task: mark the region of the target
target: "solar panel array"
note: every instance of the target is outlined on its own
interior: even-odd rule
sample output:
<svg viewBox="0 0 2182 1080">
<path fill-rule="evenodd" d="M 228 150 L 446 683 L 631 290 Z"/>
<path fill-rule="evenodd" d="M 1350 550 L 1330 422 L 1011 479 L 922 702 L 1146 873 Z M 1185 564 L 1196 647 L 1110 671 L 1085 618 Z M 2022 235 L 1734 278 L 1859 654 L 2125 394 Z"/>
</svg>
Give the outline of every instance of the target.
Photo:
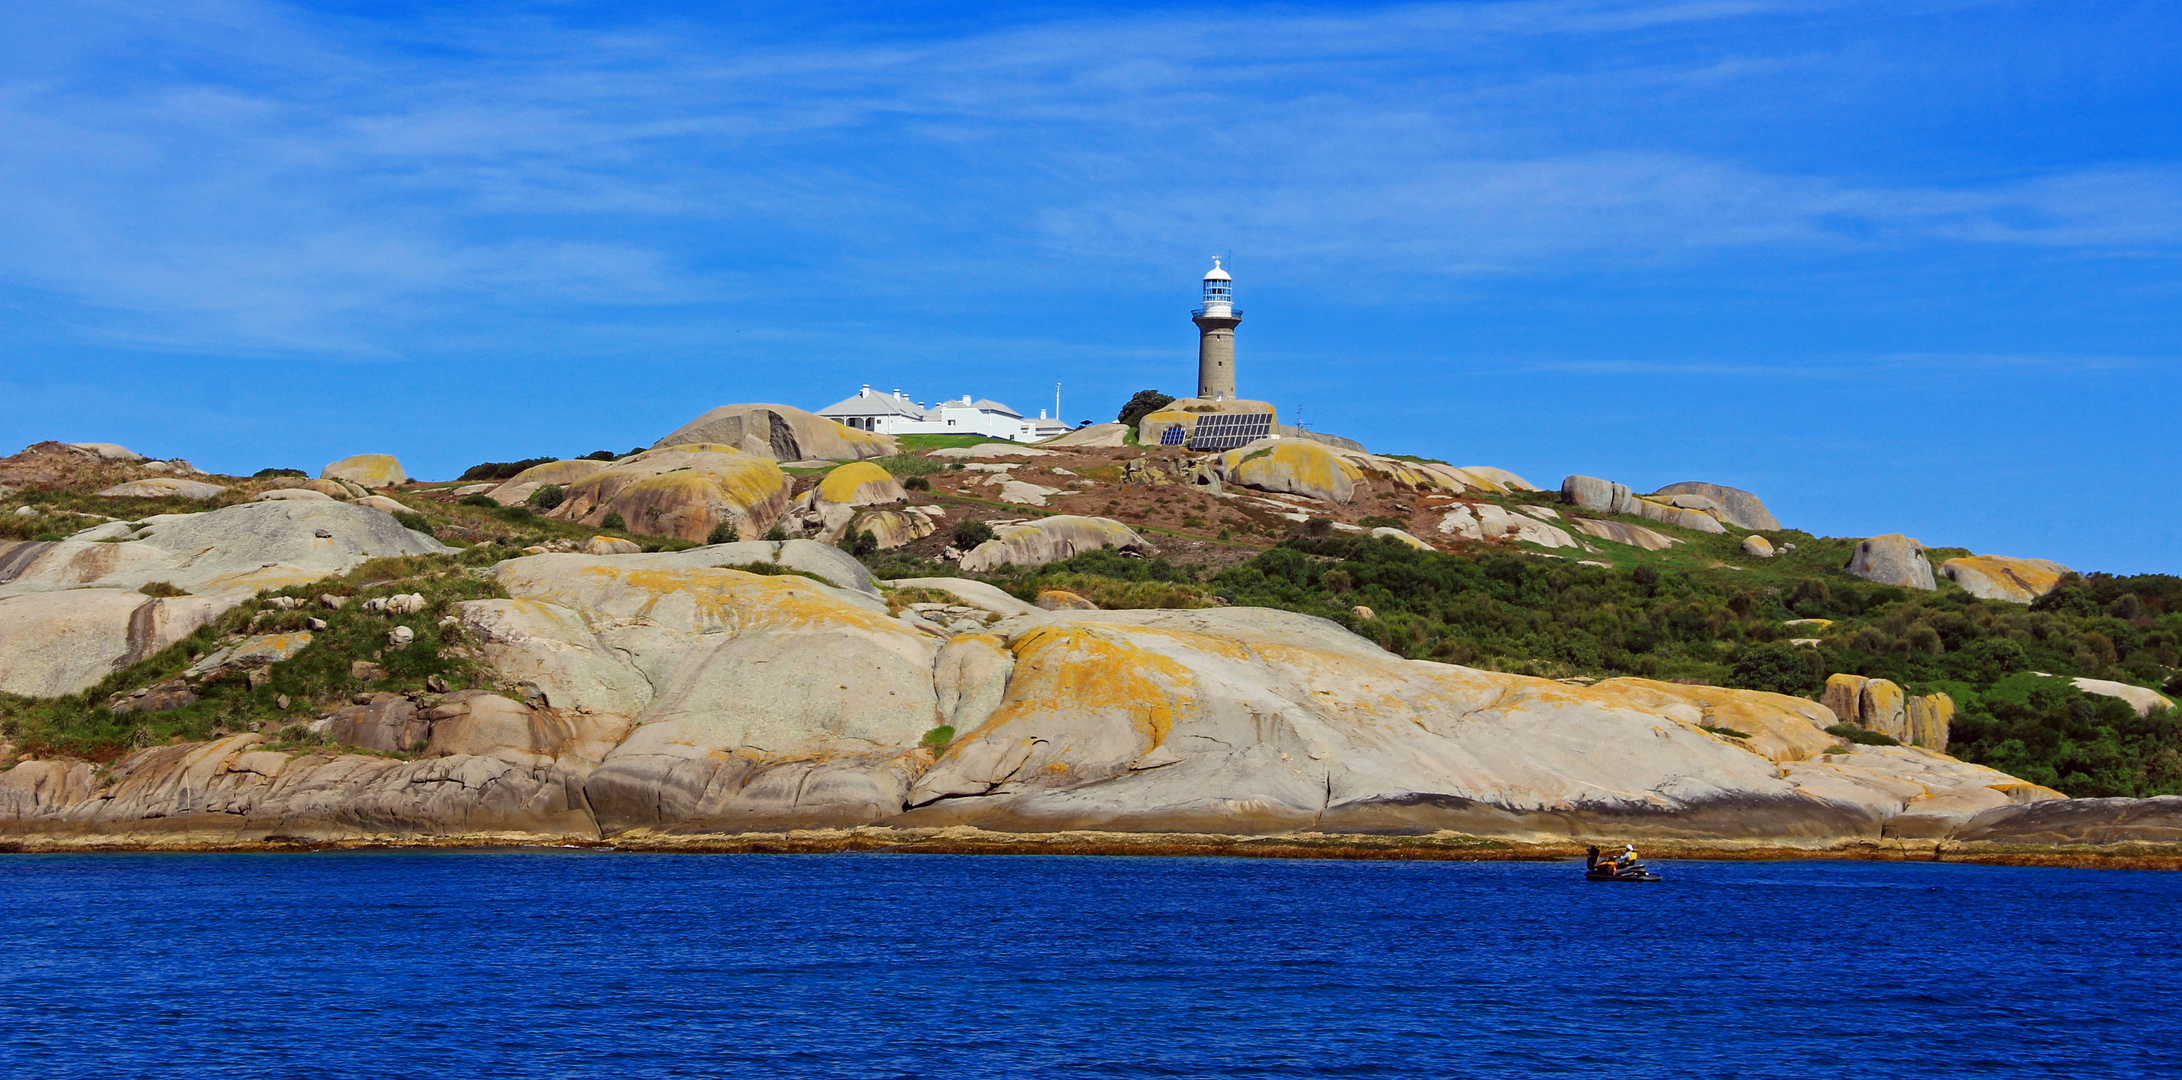
<svg viewBox="0 0 2182 1080">
<path fill-rule="evenodd" d="M 1183 446 L 1185 439 L 1185 430 L 1180 424 L 1163 429 L 1160 436 L 1160 446 Z"/>
<path fill-rule="evenodd" d="M 1239 447 L 1272 434 L 1273 414 L 1209 414 L 1200 417 L 1188 442 L 1190 448 L 1196 450 L 1225 450 Z"/>
</svg>

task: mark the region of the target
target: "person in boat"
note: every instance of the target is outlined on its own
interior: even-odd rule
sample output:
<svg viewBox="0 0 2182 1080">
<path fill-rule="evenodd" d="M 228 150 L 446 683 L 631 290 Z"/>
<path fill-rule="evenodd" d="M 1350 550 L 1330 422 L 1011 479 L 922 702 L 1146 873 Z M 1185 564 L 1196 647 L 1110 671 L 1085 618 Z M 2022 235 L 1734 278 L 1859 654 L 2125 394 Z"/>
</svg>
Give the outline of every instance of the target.
<svg viewBox="0 0 2182 1080">
<path fill-rule="evenodd" d="M 1638 864 L 1637 854 L 1632 844 L 1625 844 L 1624 850 L 1615 857 L 1614 864 L 1617 871 L 1624 871 Z"/>
<path fill-rule="evenodd" d="M 1587 870 L 1596 869 L 1600 864 L 1602 860 L 1600 848 L 1596 845 L 1591 845 L 1588 849 L 1586 864 Z"/>
</svg>

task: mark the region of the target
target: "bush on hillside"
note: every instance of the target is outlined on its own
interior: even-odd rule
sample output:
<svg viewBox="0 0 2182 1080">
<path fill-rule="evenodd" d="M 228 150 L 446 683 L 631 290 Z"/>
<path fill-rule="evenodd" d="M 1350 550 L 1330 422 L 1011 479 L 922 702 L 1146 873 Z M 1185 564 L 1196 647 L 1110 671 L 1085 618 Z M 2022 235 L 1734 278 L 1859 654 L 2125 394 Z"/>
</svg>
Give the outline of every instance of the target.
<svg viewBox="0 0 2182 1080">
<path fill-rule="evenodd" d="M 1175 398 L 1155 390 L 1143 390 L 1136 393 L 1122 408 L 1117 415 L 1117 422 L 1134 428 L 1145 416 L 1157 411 L 1176 400 Z"/>
<path fill-rule="evenodd" d="M 531 506 L 541 510 L 552 510 L 562 504 L 566 497 L 564 488 L 559 485 L 545 485 L 532 492 L 526 501 Z"/>
<path fill-rule="evenodd" d="M 1728 686 L 1792 695 L 1816 689 L 1822 686 L 1826 675 L 1824 658 L 1818 649 L 1778 643 L 1749 645 L 1740 650 L 1727 682 Z"/>
<path fill-rule="evenodd" d="M 956 523 L 953 527 L 951 536 L 954 546 L 967 551 L 994 538 L 994 532 L 989 524 L 981 520 L 965 519 Z"/>
<path fill-rule="evenodd" d="M 553 457 L 537 457 L 513 462 L 487 462 L 472 466 L 457 478 L 463 481 L 507 480 L 530 468 L 558 460 Z"/>
</svg>

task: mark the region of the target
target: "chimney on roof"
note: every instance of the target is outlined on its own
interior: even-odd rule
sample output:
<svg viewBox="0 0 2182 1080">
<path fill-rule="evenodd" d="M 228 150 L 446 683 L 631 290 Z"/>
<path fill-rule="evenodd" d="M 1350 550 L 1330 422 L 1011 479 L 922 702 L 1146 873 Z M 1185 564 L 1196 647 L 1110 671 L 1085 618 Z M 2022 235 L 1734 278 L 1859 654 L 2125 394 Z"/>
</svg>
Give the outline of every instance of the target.
<svg viewBox="0 0 2182 1080">
<path fill-rule="evenodd" d="M 859 397 L 870 397 L 870 388 L 869 384 L 864 384 L 858 394 Z"/>
</svg>

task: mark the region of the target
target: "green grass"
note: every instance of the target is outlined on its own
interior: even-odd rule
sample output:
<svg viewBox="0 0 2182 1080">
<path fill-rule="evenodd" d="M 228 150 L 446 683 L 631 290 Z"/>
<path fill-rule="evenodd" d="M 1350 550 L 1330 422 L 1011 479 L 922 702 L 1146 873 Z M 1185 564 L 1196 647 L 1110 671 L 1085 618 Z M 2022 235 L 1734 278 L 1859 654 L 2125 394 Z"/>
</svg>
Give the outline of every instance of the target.
<svg viewBox="0 0 2182 1080">
<path fill-rule="evenodd" d="M 162 652 L 110 676 L 84 692 L 55 699 L 30 699 L 0 694 L 0 728 L 25 753 L 74 756 L 96 761 L 110 760 L 131 749 L 251 730 L 276 731 L 307 720 L 358 692 L 423 690 L 426 679 L 437 675 L 457 690 L 478 683 L 484 676 L 471 662 L 446 652 L 439 622 L 458 601 L 505 596 L 496 586 L 468 572 L 495 555 L 488 549 L 461 556 L 419 556 L 371 560 L 337 579 L 268 592 L 241 605 Z M 328 623 L 299 654 L 270 668 L 270 683 L 253 689 L 240 674 L 202 686 L 198 703 L 154 714 L 116 713 L 106 708 L 111 695 L 171 680 L 227 637 L 302 631 L 313 617 Z M 393 617 L 363 610 L 362 600 L 411 592 L 425 596 L 424 611 Z M 374 662 L 385 677 L 366 683 L 351 677 L 351 663 L 359 659 Z M 410 627 L 417 639 L 401 650 L 388 646 L 385 636 L 396 624 Z M 281 595 L 311 601 L 294 610 L 282 611 L 266 601 Z M 338 611 L 319 607 L 314 598 L 327 593 L 350 598 Z"/>
<path fill-rule="evenodd" d="M 872 462 L 883 468 L 892 476 L 899 478 L 928 476 L 948 470 L 948 463 L 918 454 L 905 452 L 887 457 L 876 459 Z"/>
<path fill-rule="evenodd" d="M 906 434 L 894 436 L 903 451 L 915 451 L 975 446 L 980 444 L 997 442 L 1014 444 L 1010 441 L 982 435 Z"/>
</svg>

